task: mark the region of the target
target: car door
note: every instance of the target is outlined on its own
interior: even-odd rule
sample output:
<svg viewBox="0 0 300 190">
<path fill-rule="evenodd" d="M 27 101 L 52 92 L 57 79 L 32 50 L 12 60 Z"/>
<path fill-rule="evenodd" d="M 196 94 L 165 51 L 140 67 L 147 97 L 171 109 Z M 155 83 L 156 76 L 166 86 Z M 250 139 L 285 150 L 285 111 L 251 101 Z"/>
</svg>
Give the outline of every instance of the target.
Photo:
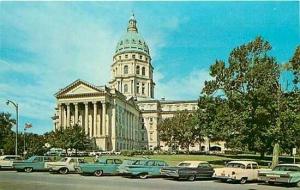
<svg viewBox="0 0 300 190">
<path fill-rule="evenodd" d="M 252 173 L 251 171 L 252 175 L 252 180 L 257 180 L 258 178 L 258 168 L 259 170 L 258 164 L 254 163 L 252 165 Z"/>
<path fill-rule="evenodd" d="M 70 171 L 75 171 L 75 168 L 78 162 L 78 159 L 74 158 L 71 158 L 69 162 L 68 164 L 67 162 L 67 166 L 69 170 Z"/>
<path fill-rule="evenodd" d="M 247 177 L 249 181 L 253 180 L 255 175 L 255 172 L 252 168 L 252 163 L 251 165 L 250 163 L 246 165 L 245 174 L 246 175 L 241 177 Z"/>
<path fill-rule="evenodd" d="M 104 173 L 113 173 L 115 166 L 114 159 L 107 159 L 106 162 L 107 163 L 102 166 L 104 168 L 102 169 Z"/>
<path fill-rule="evenodd" d="M 212 176 L 213 172 L 213 170 L 211 166 L 207 163 L 199 163 L 197 169 L 196 167 L 197 172 L 196 172 L 197 174 L 195 175 L 199 178 L 210 178 Z"/>
<path fill-rule="evenodd" d="M 40 156 L 36 157 L 33 161 L 32 166 L 34 170 L 42 170 L 44 167 L 43 157 L 38 157 Z"/>
<path fill-rule="evenodd" d="M 122 163 L 123 162 L 119 159 L 114 159 L 114 165 L 112 167 L 112 172 L 113 174 L 117 173 L 118 168 Z"/>
<path fill-rule="evenodd" d="M 155 161 L 155 165 L 153 169 L 154 169 L 153 174 L 154 175 L 160 175 L 160 172 L 161 168 L 166 166 L 166 163 L 162 161 Z"/>
<path fill-rule="evenodd" d="M 157 166 L 155 166 L 155 161 L 153 160 L 149 160 L 146 164 L 142 172 L 146 172 L 151 175 L 155 175 L 157 168 Z"/>
</svg>

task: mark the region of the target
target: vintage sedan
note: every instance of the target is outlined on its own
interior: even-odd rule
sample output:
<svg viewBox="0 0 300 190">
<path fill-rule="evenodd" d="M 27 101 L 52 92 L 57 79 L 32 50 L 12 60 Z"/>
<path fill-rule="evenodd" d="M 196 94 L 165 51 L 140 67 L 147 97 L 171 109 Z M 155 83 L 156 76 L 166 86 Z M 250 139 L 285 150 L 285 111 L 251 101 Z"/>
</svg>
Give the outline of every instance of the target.
<svg viewBox="0 0 300 190">
<path fill-rule="evenodd" d="M 13 167 L 19 172 L 24 171 L 28 173 L 34 171 L 48 171 L 47 164 L 48 162 L 52 161 L 51 157 L 47 156 L 33 156 L 28 159 L 23 161 L 17 161 L 13 163 Z"/>
<path fill-rule="evenodd" d="M 212 177 L 214 170 L 208 162 L 202 161 L 185 161 L 180 163 L 175 167 L 166 167 L 161 169 L 161 175 L 174 178 L 177 179 L 186 179 L 190 181 L 193 181 L 198 178 L 205 179 L 213 178 Z"/>
<path fill-rule="evenodd" d="M 124 168 L 120 172 L 121 174 L 130 176 L 134 177 L 138 177 L 142 179 L 145 179 L 151 176 L 161 176 L 160 171 L 162 167 L 168 166 L 168 165 L 165 161 L 148 159 L 144 159 L 142 160 L 137 160 L 133 163 L 130 165 L 124 166 Z"/>
<path fill-rule="evenodd" d="M 23 160 L 21 156 L 15 155 L 2 155 L 4 156 L 0 156 L 0 169 L 3 168 L 3 169 L 6 168 L 6 169 L 8 168 L 12 169 L 13 167 L 13 162 L 15 161 L 19 161 Z"/>
<path fill-rule="evenodd" d="M 215 172 L 213 176 L 215 178 L 225 182 L 226 181 L 236 181 L 241 183 L 242 184 L 246 183 L 248 181 L 257 181 L 258 179 L 258 175 L 259 167 L 257 163 L 258 162 L 248 161 L 231 161 L 223 168 L 215 168 Z"/>
<path fill-rule="evenodd" d="M 94 163 L 87 163 L 79 164 L 79 171 L 84 175 L 88 174 L 92 174 L 98 177 L 103 175 L 106 174 L 110 174 L 114 175 L 118 173 L 118 167 L 122 164 L 122 160 L 113 158 L 101 158 L 95 161 L 97 162 Z"/>
<path fill-rule="evenodd" d="M 258 175 L 260 181 L 264 181 L 270 184 L 278 183 L 295 185 L 295 187 L 298 183 L 300 186 L 300 164 L 280 164 L 275 167 L 274 167 L 272 171 L 260 171 Z"/>
<path fill-rule="evenodd" d="M 84 158 L 70 157 L 64 157 L 66 158 L 62 158 L 60 161 L 56 162 L 49 162 L 47 167 L 49 168 L 49 172 L 54 173 L 66 174 L 70 172 L 78 172 L 78 168 L 80 163 L 84 163 Z"/>
</svg>

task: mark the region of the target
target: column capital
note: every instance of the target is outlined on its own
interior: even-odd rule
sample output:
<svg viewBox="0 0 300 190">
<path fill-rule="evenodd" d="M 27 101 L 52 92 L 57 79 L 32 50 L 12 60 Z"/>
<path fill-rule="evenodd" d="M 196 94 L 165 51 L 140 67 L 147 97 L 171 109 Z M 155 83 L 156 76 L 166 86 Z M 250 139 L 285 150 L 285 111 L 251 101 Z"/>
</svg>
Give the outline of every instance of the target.
<svg viewBox="0 0 300 190">
<path fill-rule="evenodd" d="M 78 105 L 78 102 L 75 102 L 72 104 L 77 105 Z"/>
<path fill-rule="evenodd" d="M 97 101 L 92 101 L 93 104 L 97 104 Z"/>
<path fill-rule="evenodd" d="M 63 103 L 67 106 L 69 106 L 71 104 L 69 103 Z"/>
<path fill-rule="evenodd" d="M 89 102 L 84 102 L 83 101 L 84 105 L 88 105 Z"/>
</svg>

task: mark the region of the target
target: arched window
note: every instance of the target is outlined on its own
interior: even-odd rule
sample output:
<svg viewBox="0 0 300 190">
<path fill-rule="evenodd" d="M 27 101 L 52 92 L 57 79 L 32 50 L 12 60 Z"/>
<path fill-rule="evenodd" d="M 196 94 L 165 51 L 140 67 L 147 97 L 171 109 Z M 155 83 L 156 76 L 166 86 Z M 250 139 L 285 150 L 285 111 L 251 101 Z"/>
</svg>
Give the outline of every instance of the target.
<svg viewBox="0 0 300 190">
<path fill-rule="evenodd" d="M 124 67 L 124 74 L 128 74 L 128 66 L 126 64 Z"/>
<path fill-rule="evenodd" d="M 136 74 L 140 74 L 140 66 L 136 66 Z"/>
<path fill-rule="evenodd" d="M 124 93 L 127 93 L 128 91 L 128 85 L 126 83 L 124 86 Z"/>
<path fill-rule="evenodd" d="M 145 75 L 145 67 L 142 67 L 142 75 Z"/>
</svg>

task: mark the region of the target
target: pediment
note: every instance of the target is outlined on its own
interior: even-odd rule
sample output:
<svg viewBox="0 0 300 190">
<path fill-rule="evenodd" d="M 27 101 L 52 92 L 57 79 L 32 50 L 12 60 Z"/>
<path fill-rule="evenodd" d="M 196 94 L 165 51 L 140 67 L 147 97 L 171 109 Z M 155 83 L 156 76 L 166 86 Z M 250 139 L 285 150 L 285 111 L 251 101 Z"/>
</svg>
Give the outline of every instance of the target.
<svg viewBox="0 0 300 190">
<path fill-rule="evenodd" d="M 81 84 L 79 85 L 73 89 L 71 89 L 65 93 L 65 95 L 69 95 L 80 94 L 91 93 L 95 93 L 99 92 L 99 91 L 92 88 L 83 84 Z"/>
<path fill-rule="evenodd" d="M 56 92 L 56 97 L 64 97 L 80 95 L 89 94 L 103 93 L 104 91 L 104 89 L 99 89 L 101 88 L 92 85 L 86 82 L 79 80 L 77 80 L 66 87 L 62 89 L 57 93 Z"/>
</svg>

